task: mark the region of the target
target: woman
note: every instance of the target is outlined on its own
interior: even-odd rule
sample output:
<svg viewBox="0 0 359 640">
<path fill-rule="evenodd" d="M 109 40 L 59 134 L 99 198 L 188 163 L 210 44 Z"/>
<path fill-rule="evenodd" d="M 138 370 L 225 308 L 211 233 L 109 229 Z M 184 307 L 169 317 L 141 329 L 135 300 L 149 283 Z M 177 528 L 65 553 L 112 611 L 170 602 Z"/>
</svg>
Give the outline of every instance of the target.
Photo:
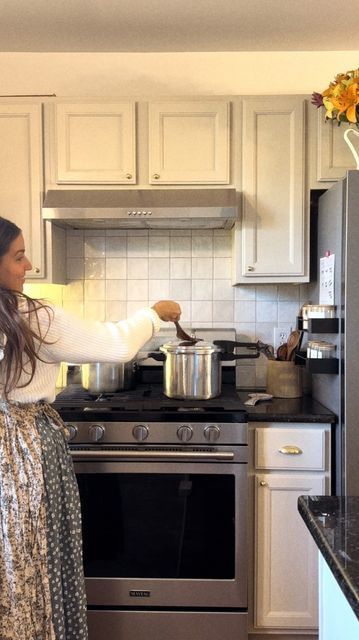
<svg viewBox="0 0 359 640">
<path fill-rule="evenodd" d="M 61 309 L 22 294 L 26 272 L 32 267 L 25 254 L 24 240 L 20 229 L 10 221 L 0 217 L 0 506 L 0 640 L 83 640 L 87 638 L 86 609 L 83 574 L 80 508 L 76 479 L 64 436 L 64 426 L 60 417 L 49 404 L 55 399 L 55 385 L 61 362 L 129 361 L 159 328 L 160 320 L 170 321 L 179 320 L 181 309 L 175 301 L 159 301 L 151 308 L 140 310 L 127 320 L 115 323 L 86 322 L 71 316 Z"/>
</svg>

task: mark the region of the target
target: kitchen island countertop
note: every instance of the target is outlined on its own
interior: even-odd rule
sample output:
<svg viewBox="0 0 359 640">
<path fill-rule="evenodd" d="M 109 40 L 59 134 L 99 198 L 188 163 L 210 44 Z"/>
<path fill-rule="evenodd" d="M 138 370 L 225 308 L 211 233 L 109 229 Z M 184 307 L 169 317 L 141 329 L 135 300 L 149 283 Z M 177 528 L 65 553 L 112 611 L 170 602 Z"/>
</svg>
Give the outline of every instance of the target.
<svg viewBox="0 0 359 640">
<path fill-rule="evenodd" d="M 262 401 L 253 406 L 245 405 L 249 422 L 285 422 L 289 423 L 300 422 L 323 423 L 333 423 L 337 422 L 335 414 L 307 394 L 299 398 L 273 398 L 267 401 Z M 243 402 L 249 398 L 248 392 L 239 390 L 239 395 Z M 257 388 L 253 393 L 260 391 Z"/>
<path fill-rule="evenodd" d="M 316 543 L 321 553 L 357 618 L 359 619 L 359 497 L 315 496 L 299 496 L 298 505 L 299 512 Z"/>
</svg>

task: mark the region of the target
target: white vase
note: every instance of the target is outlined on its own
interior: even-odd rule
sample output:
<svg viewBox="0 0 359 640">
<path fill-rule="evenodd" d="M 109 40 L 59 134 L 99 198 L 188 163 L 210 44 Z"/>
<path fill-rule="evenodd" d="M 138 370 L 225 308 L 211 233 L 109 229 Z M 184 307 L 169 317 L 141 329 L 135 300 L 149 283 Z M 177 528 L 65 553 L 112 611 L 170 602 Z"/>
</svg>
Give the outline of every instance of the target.
<svg viewBox="0 0 359 640">
<path fill-rule="evenodd" d="M 359 130 L 352 128 L 347 128 L 344 133 L 344 139 L 352 153 L 355 161 L 356 163 L 356 169 L 359 169 L 359 156 L 358 152 L 355 148 L 348 136 L 352 133 L 357 136 L 359 137 Z"/>
</svg>

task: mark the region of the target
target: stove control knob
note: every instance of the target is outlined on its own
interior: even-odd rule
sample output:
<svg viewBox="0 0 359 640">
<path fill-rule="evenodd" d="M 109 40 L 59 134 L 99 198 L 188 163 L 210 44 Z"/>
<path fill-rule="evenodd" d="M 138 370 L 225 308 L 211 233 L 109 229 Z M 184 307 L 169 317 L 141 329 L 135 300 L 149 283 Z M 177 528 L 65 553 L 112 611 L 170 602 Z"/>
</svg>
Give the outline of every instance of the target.
<svg viewBox="0 0 359 640">
<path fill-rule="evenodd" d="M 215 425 L 211 425 L 204 428 L 204 435 L 205 437 L 208 441 L 213 442 L 217 441 L 220 435 L 220 428 Z"/>
<path fill-rule="evenodd" d="M 135 439 L 140 442 L 146 440 L 149 434 L 149 430 L 147 426 L 139 424 L 140 425 L 135 425 L 132 432 Z"/>
<path fill-rule="evenodd" d="M 89 436 L 91 440 L 91 441 L 96 442 L 100 441 L 103 438 L 105 431 L 104 427 L 100 425 L 94 424 L 96 425 L 91 425 L 89 429 Z"/>
<path fill-rule="evenodd" d="M 191 426 L 187 425 L 183 425 L 178 428 L 177 433 L 178 439 L 184 442 L 187 442 L 192 438 L 193 434 L 193 430 Z"/>
<path fill-rule="evenodd" d="M 78 430 L 76 426 L 71 424 L 66 424 L 65 427 L 65 437 L 67 442 L 68 442 L 74 439 L 77 434 Z"/>
</svg>

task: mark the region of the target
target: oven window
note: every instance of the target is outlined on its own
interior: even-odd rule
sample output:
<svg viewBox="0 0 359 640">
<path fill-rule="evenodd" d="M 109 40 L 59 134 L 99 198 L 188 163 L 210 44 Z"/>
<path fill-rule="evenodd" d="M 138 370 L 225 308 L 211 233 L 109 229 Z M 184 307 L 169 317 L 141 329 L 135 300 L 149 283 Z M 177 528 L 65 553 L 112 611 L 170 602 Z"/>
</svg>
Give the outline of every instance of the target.
<svg viewBox="0 0 359 640">
<path fill-rule="evenodd" d="M 235 475 L 199 474 L 119 474 L 81 474 L 77 476 L 81 498 L 83 526 L 85 576 L 90 577 L 116 577 L 233 579 L 235 574 Z"/>
</svg>

